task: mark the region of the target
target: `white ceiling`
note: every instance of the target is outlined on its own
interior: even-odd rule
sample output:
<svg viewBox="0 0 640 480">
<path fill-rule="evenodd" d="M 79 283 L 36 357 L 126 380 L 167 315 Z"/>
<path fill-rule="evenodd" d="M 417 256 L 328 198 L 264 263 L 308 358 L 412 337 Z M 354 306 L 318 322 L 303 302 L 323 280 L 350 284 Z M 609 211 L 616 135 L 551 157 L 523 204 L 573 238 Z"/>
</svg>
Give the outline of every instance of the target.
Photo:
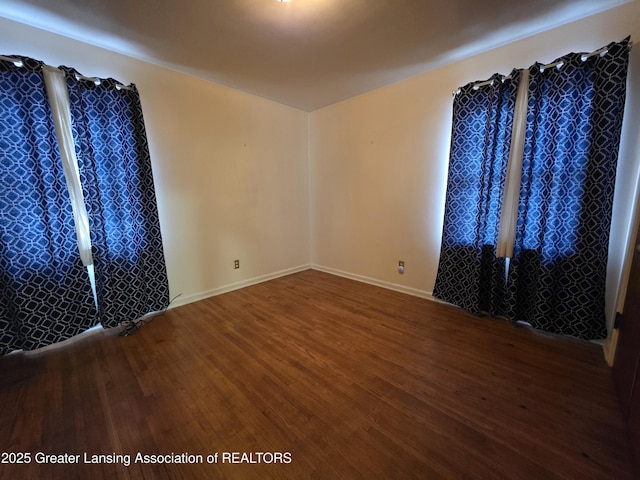
<svg viewBox="0 0 640 480">
<path fill-rule="evenodd" d="M 0 0 L 0 15 L 9 18 L 154 63 L 185 72 L 307 111 L 313 110 L 403 79 L 442 65 L 625 3 L 630 0 L 291 0 L 287 3 L 271 0 Z"/>
</svg>

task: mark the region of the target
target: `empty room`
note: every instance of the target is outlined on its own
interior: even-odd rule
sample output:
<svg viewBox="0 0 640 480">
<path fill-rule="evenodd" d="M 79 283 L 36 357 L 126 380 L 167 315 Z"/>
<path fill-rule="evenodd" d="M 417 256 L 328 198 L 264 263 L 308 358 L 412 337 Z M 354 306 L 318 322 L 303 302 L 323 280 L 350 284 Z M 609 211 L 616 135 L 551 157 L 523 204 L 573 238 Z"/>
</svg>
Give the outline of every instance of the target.
<svg viewBox="0 0 640 480">
<path fill-rule="evenodd" d="M 0 0 L 0 478 L 233 479 L 640 479 L 640 208 L 640 2 L 633 0 L 440 1 L 436 0 Z"/>
</svg>

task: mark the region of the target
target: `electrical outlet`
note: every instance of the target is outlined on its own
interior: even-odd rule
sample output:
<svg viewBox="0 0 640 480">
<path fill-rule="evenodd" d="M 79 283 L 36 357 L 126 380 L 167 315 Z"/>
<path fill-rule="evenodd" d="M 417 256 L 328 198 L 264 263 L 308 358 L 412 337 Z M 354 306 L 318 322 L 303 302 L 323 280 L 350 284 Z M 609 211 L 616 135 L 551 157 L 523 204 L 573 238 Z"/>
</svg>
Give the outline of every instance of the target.
<svg viewBox="0 0 640 480">
<path fill-rule="evenodd" d="M 237 260 L 234 260 L 234 269 L 239 269 L 240 267 L 239 259 L 235 259 Z"/>
<path fill-rule="evenodd" d="M 400 274 L 404 274 L 405 266 L 405 262 L 401 260 L 398 263 L 398 273 Z"/>
</svg>

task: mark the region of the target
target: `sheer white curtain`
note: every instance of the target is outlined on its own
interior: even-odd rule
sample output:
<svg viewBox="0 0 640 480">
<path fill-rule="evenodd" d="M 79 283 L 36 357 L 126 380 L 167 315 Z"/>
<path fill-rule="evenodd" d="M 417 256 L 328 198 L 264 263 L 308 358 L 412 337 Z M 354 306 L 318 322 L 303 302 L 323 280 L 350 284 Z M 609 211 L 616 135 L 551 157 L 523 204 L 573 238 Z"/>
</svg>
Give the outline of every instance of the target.
<svg viewBox="0 0 640 480">
<path fill-rule="evenodd" d="M 92 252 L 87 210 L 81 185 L 78 165 L 72 133 L 68 91 L 65 79 L 64 73 L 57 68 L 49 66 L 43 66 L 43 73 L 49 102 L 52 112 L 66 182 L 71 201 L 76 234 L 80 256 L 84 266 L 88 269 L 94 295 L 94 300 L 96 299 Z"/>
<path fill-rule="evenodd" d="M 521 77 L 518 89 L 515 107 L 510 149 L 503 198 L 496 251 L 496 256 L 509 258 L 513 256 L 521 179 L 528 102 L 529 70 L 525 69 L 521 73 Z"/>
</svg>

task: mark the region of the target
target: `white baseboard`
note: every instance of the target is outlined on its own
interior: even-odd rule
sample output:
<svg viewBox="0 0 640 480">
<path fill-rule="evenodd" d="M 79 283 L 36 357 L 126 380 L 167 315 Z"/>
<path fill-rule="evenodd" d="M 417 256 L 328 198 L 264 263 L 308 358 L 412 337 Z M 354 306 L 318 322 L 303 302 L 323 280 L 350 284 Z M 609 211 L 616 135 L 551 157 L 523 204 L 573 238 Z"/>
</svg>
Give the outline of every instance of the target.
<svg viewBox="0 0 640 480">
<path fill-rule="evenodd" d="M 248 279 L 226 285 L 210 290 L 190 295 L 177 297 L 168 308 L 174 308 L 201 300 L 226 293 L 260 283 L 284 276 L 310 269 L 310 265 L 307 264 Z"/>
<path fill-rule="evenodd" d="M 347 272 L 332 268 L 314 264 L 312 264 L 309 268 L 316 270 L 369 284 L 396 291 L 418 297 L 435 301 L 440 303 L 444 303 L 433 296 L 431 292 L 389 282 L 357 274 Z"/>
<path fill-rule="evenodd" d="M 264 282 L 284 276 L 300 272 L 305 270 L 312 269 L 335 275 L 395 291 L 430 300 L 442 303 L 441 301 L 433 296 L 431 292 L 384 281 L 377 279 L 332 268 L 314 264 L 306 264 L 295 267 L 252 278 L 226 285 L 210 290 L 190 295 L 177 297 L 168 308 L 174 308 L 208 298 Z"/>
</svg>

